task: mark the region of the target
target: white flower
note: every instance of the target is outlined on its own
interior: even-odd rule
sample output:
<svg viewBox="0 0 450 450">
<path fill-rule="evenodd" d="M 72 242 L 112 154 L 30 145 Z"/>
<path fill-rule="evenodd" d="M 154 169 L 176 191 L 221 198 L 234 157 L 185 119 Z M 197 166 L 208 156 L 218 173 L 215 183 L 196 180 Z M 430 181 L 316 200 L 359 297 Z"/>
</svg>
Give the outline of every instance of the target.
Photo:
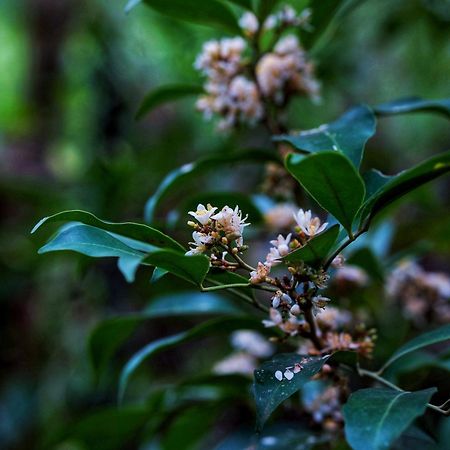
<svg viewBox="0 0 450 450">
<path fill-rule="evenodd" d="M 241 28 L 247 35 L 251 36 L 255 34 L 258 30 L 259 24 L 257 17 L 253 13 L 249 12 L 247 12 L 243 14 L 239 20 L 239 25 Z"/>
<path fill-rule="evenodd" d="M 294 222 L 293 218 L 293 214 L 298 210 L 293 204 L 286 203 L 282 203 L 276 205 L 265 213 L 264 218 L 266 223 L 269 227 L 277 230 L 281 229 L 290 228 Z"/>
<path fill-rule="evenodd" d="M 274 240 L 270 241 L 271 244 L 275 246 L 278 251 L 278 252 L 281 257 L 286 256 L 289 252 L 290 251 L 289 244 L 291 240 L 292 234 L 293 233 L 289 233 L 285 239 L 280 233 L 278 236 L 276 240 Z"/>
<path fill-rule="evenodd" d="M 343 267 L 345 262 L 345 258 L 342 254 L 338 254 L 332 261 L 331 266 L 336 269 L 341 268 Z"/>
<path fill-rule="evenodd" d="M 257 362 L 254 356 L 244 352 L 239 352 L 232 354 L 215 364 L 213 368 L 213 372 L 220 375 L 239 374 L 249 376 L 253 375 L 253 373 L 257 366 Z"/>
<path fill-rule="evenodd" d="M 266 260 L 264 264 L 269 267 L 271 267 L 281 263 L 280 258 L 281 260 L 281 255 L 276 247 L 272 247 L 266 257 Z"/>
<path fill-rule="evenodd" d="M 245 222 L 248 216 L 242 218 L 242 213 L 237 205 L 234 210 L 228 206 L 224 206 L 220 212 L 211 217 L 212 219 L 216 220 L 216 225 L 217 229 L 224 232 L 227 239 L 232 240 L 236 240 L 236 243 L 240 248 L 243 244 L 243 239 L 242 237 L 244 228 L 250 224 Z"/>
<path fill-rule="evenodd" d="M 331 301 L 329 298 L 319 295 L 312 298 L 313 310 L 313 314 L 316 315 L 322 310 L 325 309 L 326 305 Z"/>
<path fill-rule="evenodd" d="M 196 212 L 192 211 L 188 212 L 188 214 L 194 217 L 200 224 L 205 225 L 207 224 L 211 217 L 215 212 L 217 209 L 216 207 L 212 207 L 209 203 L 206 208 L 203 204 L 198 204 Z"/>
<path fill-rule="evenodd" d="M 312 217 L 311 209 L 305 212 L 302 208 L 298 210 L 297 214 L 294 214 L 294 218 L 297 224 L 302 231 L 308 236 L 312 237 L 324 231 L 328 224 L 327 221 L 321 225 L 321 220 L 317 217 Z"/>
<path fill-rule="evenodd" d="M 189 248 L 191 249 L 185 254 L 189 256 L 204 253 L 208 249 L 207 244 L 212 244 L 215 240 L 213 237 L 207 234 L 195 231 L 194 231 L 192 235 L 194 242 L 189 243 L 194 246 Z"/>
<path fill-rule="evenodd" d="M 273 345 L 265 339 L 262 335 L 256 332 L 249 330 L 239 330 L 232 333 L 231 338 L 231 342 L 234 348 L 244 351 L 255 357 L 262 358 L 270 356 L 274 351 Z"/>
<path fill-rule="evenodd" d="M 299 315 L 301 311 L 300 308 L 301 307 L 297 304 L 295 304 L 291 307 L 290 312 L 291 314 L 295 316 Z"/>
<path fill-rule="evenodd" d="M 275 52 L 280 55 L 294 54 L 298 52 L 303 52 L 300 45 L 297 37 L 293 35 L 289 35 L 284 37 L 278 41 L 274 48 Z M 304 54 L 302 53 L 302 58 Z"/>
<path fill-rule="evenodd" d="M 262 320 L 263 325 L 267 328 L 276 326 L 282 324 L 282 317 L 280 313 L 277 309 L 273 308 L 270 308 L 269 314 L 270 318 L 270 320 Z"/>
<path fill-rule="evenodd" d="M 256 270 L 250 272 L 250 282 L 253 284 L 257 284 L 265 281 L 265 279 L 268 275 L 270 271 L 270 267 L 258 261 L 258 265 Z"/>
<path fill-rule="evenodd" d="M 334 279 L 335 283 L 349 283 L 356 286 L 360 287 L 364 287 L 368 284 L 369 278 L 366 272 L 362 269 L 356 266 L 350 265 L 346 265 L 346 266 L 339 268 L 336 272 Z"/>
</svg>

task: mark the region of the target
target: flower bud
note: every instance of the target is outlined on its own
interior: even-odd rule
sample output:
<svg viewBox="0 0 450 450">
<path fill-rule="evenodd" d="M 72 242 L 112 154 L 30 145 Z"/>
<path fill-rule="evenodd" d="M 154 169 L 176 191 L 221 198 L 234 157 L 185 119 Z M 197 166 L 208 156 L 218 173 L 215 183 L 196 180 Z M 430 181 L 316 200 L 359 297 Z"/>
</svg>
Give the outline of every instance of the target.
<svg viewBox="0 0 450 450">
<path fill-rule="evenodd" d="M 290 312 L 290 313 L 296 316 L 300 314 L 301 311 L 299 305 L 297 304 L 295 304 L 291 307 Z"/>
</svg>

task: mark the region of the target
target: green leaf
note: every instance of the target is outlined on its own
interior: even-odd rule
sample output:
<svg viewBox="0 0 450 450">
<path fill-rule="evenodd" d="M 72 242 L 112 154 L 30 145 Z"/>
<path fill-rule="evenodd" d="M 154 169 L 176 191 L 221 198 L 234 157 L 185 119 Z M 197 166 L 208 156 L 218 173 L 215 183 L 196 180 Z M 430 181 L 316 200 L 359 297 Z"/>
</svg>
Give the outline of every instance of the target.
<svg viewBox="0 0 450 450">
<path fill-rule="evenodd" d="M 395 361 L 400 358 L 412 352 L 427 346 L 448 340 L 450 339 L 450 324 L 436 329 L 426 333 L 420 335 L 410 341 L 398 349 L 384 365 L 382 370 L 383 370 Z"/>
<path fill-rule="evenodd" d="M 66 425 L 57 437 L 57 441 L 68 440 L 84 444 L 85 448 L 100 450 L 115 450 L 119 448 L 125 448 L 130 439 L 133 439 L 150 419 L 152 416 L 148 408 L 132 406 L 134 407 L 114 408 L 110 408 L 91 413 L 80 420 L 72 424 Z M 56 445 L 50 447 L 56 449 Z"/>
<path fill-rule="evenodd" d="M 129 0 L 125 8 L 125 12 L 130 12 L 134 7 L 143 2 L 150 7 L 163 14 L 176 19 L 210 26 L 215 28 L 218 27 L 234 33 L 240 33 L 240 29 L 233 13 L 227 5 L 217 0 Z"/>
<path fill-rule="evenodd" d="M 291 263 L 296 263 L 302 261 L 311 266 L 320 266 L 323 262 L 333 247 L 339 234 L 339 225 L 336 224 L 312 239 L 303 247 L 296 250 L 283 257 L 283 261 Z"/>
<path fill-rule="evenodd" d="M 262 364 L 260 369 L 254 371 L 254 377 L 253 392 L 256 404 L 257 420 L 257 429 L 261 430 L 265 423 L 272 413 L 282 402 L 301 389 L 302 386 L 313 376 L 320 371 L 330 356 L 322 357 L 314 357 L 304 356 L 294 353 L 288 353 L 275 355 L 272 359 Z M 300 372 L 296 373 L 290 381 L 284 377 L 281 382 L 274 376 L 277 371 L 285 372 L 286 368 L 292 367 L 299 362 L 303 368 Z"/>
<path fill-rule="evenodd" d="M 119 402 L 123 401 L 125 391 L 131 376 L 144 361 L 164 350 L 189 341 L 196 338 L 214 334 L 220 334 L 239 329 L 261 329 L 261 323 L 253 319 L 241 318 L 217 318 L 203 323 L 189 330 L 151 342 L 136 353 L 132 357 L 126 364 L 121 373 L 119 385 L 119 395 L 118 393 Z"/>
<path fill-rule="evenodd" d="M 332 150 L 338 151 L 346 155 L 358 169 L 362 159 L 365 145 L 368 139 L 374 135 L 376 127 L 375 117 L 371 109 L 366 106 L 362 105 L 348 111 L 336 121 L 322 125 L 318 128 L 304 131 L 297 134 L 276 136 L 274 140 L 278 141 L 289 142 L 295 149 L 308 153 L 313 153 Z"/>
<path fill-rule="evenodd" d="M 350 397 L 343 409 L 345 425 L 345 432 L 347 440 L 354 450 L 388 450 L 393 442 L 406 430 L 415 419 L 424 413 L 427 404 L 436 388 L 413 392 L 404 392 L 388 389 L 370 388 L 356 391 Z"/>
<path fill-rule="evenodd" d="M 190 96 L 198 95 L 204 92 L 202 86 L 185 84 L 173 84 L 171 85 L 162 86 L 152 90 L 146 95 L 139 108 L 136 114 L 136 119 L 139 120 L 152 111 L 152 110 L 165 103 L 181 99 Z"/>
<path fill-rule="evenodd" d="M 160 184 L 156 192 L 148 200 L 145 206 L 144 217 L 146 222 L 150 223 L 154 221 L 155 212 L 163 199 L 172 191 L 177 187 L 185 184 L 188 180 L 193 179 L 205 174 L 206 170 L 222 168 L 224 164 L 230 164 L 247 161 L 254 161 L 260 163 L 264 163 L 268 161 L 280 162 L 276 154 L 272 151 L 251 149 L 226 155 L 215 155 L 199 160 L 195 162 L 186 164 L 170 172 Z"/>
<path fill-rule="evenodd" d="M 54 251 L 70 250 L 92 257 L 107 257 L 130 258 L 143 258 L 144 254 L 128 246 L 121 241 L 105 231 L 88 225 L 80 224 L 76 224 L 69 227 L 65 227 L 51 240 L 37 251 L 41 254 Z"/>
<path fill-rule="evenodd" d="M 416 112 L 433 112 L 442 114 L 450 118 L 450 99 L 434 100 L 428 100 L 417 97 L 411 97 L 396 100 L 394 101 L 381 104 L 374 107 L 375 114 L 381 116 L 401 114 Z"/>
<path fill-rule="evenodd" d="M 119 258 L 117 263 L 119 269 L 123 275 L 127 282 L 131 283 L 134 281 L 136 272 L 143 259 L 146 255 L 142 255 L 138 256 L 124 256 Z"/>
<path fill-rule="evenodd" d="M 158 297 L 152 301 L 150 305 L 141 312 L 112 318 L 100 322 L 91 333 L 89 340 L 90 355 L 93 366 L 97 373 L 104 369 L 114 353 L 132 334 L 140 324 L 147 320 L 164 317 L 219 314 L 234 315 L 242 314 L 242 310 L 236 306 L 226 298 L 214 293 L 184 292 Z"/>
<path fill-rule="evenodd" d="M 347 157 L 340 153 L 332 151 L 327 151 L 304 156 L 296 154 L 289 154 L 286 160 L 286 167 L 312 197 L 341 223 L 350 235 L 353 221 L 365 195 L 365 188 L 361 177 Z"/>
<path fill-rule="evenodd" d="M 152 283 L 156 283 L 158 281 L 168 273 L 169 273 L 167 270 L 157 267 L 156 266 L 152 274 L 150 282 Z"/>
<path fill-rule="evenodd" d="M 253 9 L 252 0 L 228 0 L 228 1 L 237 5 L 243 8 L 248 10 L 252 10 Z"/>
<path fill-rule="evenodd" d="M 129 238 L 159 247 L 167 247 L 181 251 L 186 251 L 183 247 L 173 239 L 156 229 L 144 224 L 128 222 L 122 223 L 114 223 L 101 220 L 91 213 L 79 210 L 71 210 L 62 212 L 43 218 L 36 224 L 31 233 L 35 232 L 44 224 L 61 221 L 76 221 L 84 224 L 89 225 L 108 231 L 122 235 Z"/>
<path fill-rule="evenodd" d="M 171 250 L 158 250 L 146 256 L 143 262 L 163 269 L 187 281 L 198 285 L 202 284 L 209 269 L 210 265 L 209 259 L 203 255 L 197 255 L 187 256 Z"/>
<path fill-rule="evenodd" d="M 389 204 L 420 186 L 450 171 L 450 150 L 431 158 L 411 168 L 401 172 L 394 176 L 388 178 L 379 173 L 375 176 L 375 172 L 372 171 L 371 178 L 370 190 L 374 191 L 371 196 L 366 199 L 358 215 L 361 217 L 361 223 L 369 216 L 369 223 L 374 216 Z M 379 178 L 374 182 L 374 176 Z"/>
</svg>

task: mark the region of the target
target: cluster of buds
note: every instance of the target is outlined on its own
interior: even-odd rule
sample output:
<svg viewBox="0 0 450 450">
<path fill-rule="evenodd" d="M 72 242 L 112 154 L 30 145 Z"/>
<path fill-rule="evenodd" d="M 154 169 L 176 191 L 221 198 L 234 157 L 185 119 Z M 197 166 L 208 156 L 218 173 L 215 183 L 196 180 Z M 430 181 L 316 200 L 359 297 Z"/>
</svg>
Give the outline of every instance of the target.
<svg viewBox="0 0 450 450">
<path fill-rule="evenodd" d="M 225 130 L 241 124 L 254 125 L 263 120 L 266 114 L 264 102 L 268 100 L 278 105 L 285 104 L 290 94 L 301 94 L 316 98 L 320 87 L 314 77 L 312 64 L 308 60 L 296 37 L 291 35 L 279 40 L 272 49 L 264 54 L 254 65 L 255 54 L 246 59 L 245 54 L 250 52 L 246 40 L 240 37 L 226 38 L 206 42 L 194 65 L 206 78 L 204 86 L 205 94 L 197 100 L 197 109 L 203 113 L 206 119 L 210 119 L 215 115 L 220 117 L 219 129 Z M 239 21 L 244 35 L 250 40 L 259 39 L 261 31 L 275 28 L 280 32 L 289 27 L 299 27 L 307 22 L 307 14 L 298 15 L 292 8 L 286 7 L 275 15 L 269 16 L 262 29 L 254 13 L 246 12 Z"/>
<path fill-rule="evenodd" d="M 419 328 L 431 322 L 438 323 L 446 323 L 450 322 L 450 280 L 449 276 L 443 273 L 431 272 L 426 271 L 416 263 L 410 261 L 406 261 L 399 264 L 388 278 L 386 290 L 389 297 L 399 305 L 402 310 L 405 317 L 412 322 Z"/>
<path fill-rule="evenodd" d="M 196 221 L 189 221 L 188 224 L 194 228 L 192 235 L 193 239 L 190 249 L 186 254 L 191 255 L 201 254 L 213 249 L 212 260 L 217 259 L 217 255 L 221 254 L 221 261 L 225 262 L 225 255 L 223 249 L 230 249 L 236 253 L 244 249 L 243 242 L 243 232 L 245 227 L 249 225 L 246 221 L 247 217 L 243 217 L 238 205 L 233 209 L 228 206 L 224 206 L 219 212 L 215 212 L 219 209 L 208 204 L 205 208 L 204 204 L 199 204 L 196 211 L 190 211 L 189 213 Z M 235 246 L 231 247 L 234 242 Z"/>
</svg>

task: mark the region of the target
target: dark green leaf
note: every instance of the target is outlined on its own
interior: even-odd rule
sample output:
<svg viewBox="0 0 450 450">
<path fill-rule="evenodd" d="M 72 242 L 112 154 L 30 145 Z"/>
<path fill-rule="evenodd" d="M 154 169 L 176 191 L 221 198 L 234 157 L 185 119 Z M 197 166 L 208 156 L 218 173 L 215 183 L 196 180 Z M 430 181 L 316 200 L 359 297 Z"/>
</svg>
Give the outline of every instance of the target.
<svg viewBox="0 0 450 450">
<path fill-rule="evenodd" d="M 415 419 L 424 413 L 427 404 L 436 388 L 413 392 L 402 392 L 390 389 L 378 389 L 371 388 L 359 390 L 352 394 L 343 409 L 345 425 L 345 432 L 347 440 L 354 450 L 388 450 L 393 442 L 406 430 Z"/>
<path fill-rule="evenodd" d="M 156 229 L 144 224 L 128 222 L 122 223 L 114 223 L 101 220 L 91 213 L 79 210 L 72 210 L 58 213 L 40 220 L 35 226 L 32 231 L 33 233 L 44 224 L 61 221 L 76 221 L 84 224 L 89 225 L 139 241 L 159 247 L 168 247 L 177 250 L 185 251 L 183 247 L 173 239 Z"/>
<path fill-rule="evenodd" d="M 284 261 L 294 263 L 302 261 L 312 266 L 320 266 L 323 262 L 333 247 L 339 234 L 339 225 L 334 225 L 324 232 L 323 232 L 309 241 L 305 246 L 290 253 L 283 258 Z"/>
<path fill-rule="evenodd" d="M 420 335 L 410 341 L 398 349 L 384 365 L 383 368 L 384 369 L 398 359 L 412 352 L 430 345 L 445 341 L 450 339 L 450 324 Z"/>
<path fill-rule="evenodd" d="M 187 256 L 171 250 L 158 250 L 146 256 L 142 263 L 150 264 L 165 270 L 185 280 L 198 285 L 202 283 L 209 269 L 210 265 L 209 259 L 203 255 L 197 255 Z"/>
<path fill-rule="evenodd" d="M 233 13 L 227 5 L 217 0 L 129 0 L 124 11 L 128 12 L 140 3 L 144 3 L 159 12 L 172 18 L 179 19 L 185 21 L 221 28 L 234 33 L 240 33 L 240 29 Z"/>
<path fill-rule="evenodd" d="M 141 262 L 145 255 L 140 256 L 123 256 L 118 259 L 118 267 L 121 272 L 127 281 L 127 282 L 131 283 L 134 281 L 136 272 Z"/>
<path fill-rule="evenodd" d="M 154 299 L 148 307 L 141 312 L 112 318 L 103 321 L 95 327 L 91 334 L 89 341 L 90 355 L 93 366 L 97 372 L 103 369 L 119 346 L 124 343 L 141 323 L 150 319 L 165 317 L 180 316 L 219 314 L 236 315 L 243 311 L 225 298 L 213 293 L 184 292 L 167 295 Z"/>
<path fill-rule="evenodd" d="M 295 148 L 303 152 L 312 153 L 334 150 L 338 151 L 346 155 L 358 169 L 362 159 L 365 145 L 368 139 L 374 135 L 376 127 L 376 123 L 374 115 L 371 109 L 366 106 L 362 105 L 348 111 L 336 121 L 322 125 L 318 128 L 301 132 L 298 134 L 276 136 L 275 140 L 289 143 Z"/>
<path fill-rule="evenodd" d="M 272 413 L 282 402 L 301 389 L 302 386 L 313 376 L 318 373 L 329 358 L 329 356 L 323 357 L 314 357 L 304 356 L 294 353 L 274 355 L 273 359 L 262 364 L 260 369 L 254 371 L 254 377 L 253 392 L 256 404 L 257 420 L 257 429 L 261 430 L 267 420 Z M 286 368 L 291 368 L 299 362 L 303 368 L 300 372 L 296 373 L 290 381 L 284 377 L 281 382 L 274 376 L 277 371 L 285 372 Z"/>
<path fill-rule="evenodd" d="M 346 156 L 337 152 L 329 151 L 304 156 L 296 154 L 291 154 L 287 157 L 286 164 L 288 169 L 310 195 L 326 210 L 331 214 L 351 233 L 352 224 L 356 214 L 364 198 L 365 190 L 364 184 L 359 174 Z"/>
<path fill-rule="evenodd" d="M 434 112 L 443 114 L 450 118 L 450 99 L 434 100 L 428 100 L 417 97 L 410 97 L 389 102 L 375 106 L 374 109 L 375 114 L 382 116 L 389 115 L 410 113 L 413 112 Z"/>
<path fill-rule="evenodd" d="M 253 9 L 252 0 L 228 0 L 228 1 L 237 5 L 240 6 L 245 9 L 251 10 Z"/>
<path fill-rule="evenodd" d="M 191 340 L 200 337 L 217 333 L 227 333 L 239 329 L 261 329 L 261 322 L 252 319 L 240 318 L 217 318 L 203 323 L 189 330 L 151 342 L 136 353 L 133 356 L 124 367 L 121 373 L 119 385 L 119 402 L 122 402 L 129 380 L 132 375 L 143 362 L 153 356 L 162 351 Z"/>
<path fill-rule="evenodd" d="M 158 281 L 168 273 L 169 273 L 167 270 L 157 267 L 156 266 L 152 274 L 152 276 L 150 281 L 151 283 L 155 283 Z"/>
<path fill-rule="evenodd" d="M 69 250 L 93 257 L 107 257 L 130 258 L 142 258 L 144 254 L 128 246 L 107 232 L 98 228 L 82 224 L 76 224 L 68 227 L 65 227 L 51 240 L 45 245 L 39 249 L 39 254 L 55 251 Z"/>
<path fill-rule="evenodd" d="M 414 167 L 401 172 L 394 176 L 387 178 L 378 172 L 378 181 L 372 184 L 371 190 L 375 189 L 375 185 L 378 184 L 378 188 L 364 203 L 358 215 L 361 217 L 361 224 L 369 215 L 369 222 L 380 211 L 395 200 L 405 195 L 420 186 L 450 171 L 450 150 L 431 158 L 421 163 Z M 371 174 L 373 179 L 374 173 Z"/>
<path fill-rule="evenodd" d="M 152 90 L 146 95 L 139 108 L 136 114 L 136 119 L 140 119 L 157 107 L 165 103 L 181 99 L 189 96 L 200 95 L 203 91 L 203 87 L 198 85 L 178 84 L 173 84 L 171 85 L 162 86 Z"/>
<path fill-rule="evenodd" d="M 372 168 L 363 174 L 363 178 L 366 188 L 366 199 L 368 199 L 378 191 L 394 177 L 383 174 L 383 173 L 378 170 Z"/>
<path fill-rule="evenodd" d="M 280 0 L 255 0 L 256 4 L 256 13 L 260 23 L 263 23 L 264 21 L 267 17 L 272 11 Z"/>
<path fill-rule="evenodd" d="M 154 222 L 155 211 L 165 196 L 175 188 L 185 183 L 189 180 L 204 174 L 207 170 L 220 168 L 225 164 L 232 164 L 237 162 L 252 161 L 260 163 L 264 163 L 268 161 L 280 161 L 274 152 L 262 150 L 246 150 L 241 152 L 225 155 L 216 155 L 202 159 L 193 163 L 186 164 L 174 170 L 168 174 L 160 184 L 156 192 L 148 200 L 145 206 L 144 217 L 146 222 Z"/>
<path fill-rule="evenodd" d="M 413 425 L 408 428 L 392 446 L 392 450 L 438 450 L 436 443 L 429 435 L 419 428 Z"/>
</svg>

